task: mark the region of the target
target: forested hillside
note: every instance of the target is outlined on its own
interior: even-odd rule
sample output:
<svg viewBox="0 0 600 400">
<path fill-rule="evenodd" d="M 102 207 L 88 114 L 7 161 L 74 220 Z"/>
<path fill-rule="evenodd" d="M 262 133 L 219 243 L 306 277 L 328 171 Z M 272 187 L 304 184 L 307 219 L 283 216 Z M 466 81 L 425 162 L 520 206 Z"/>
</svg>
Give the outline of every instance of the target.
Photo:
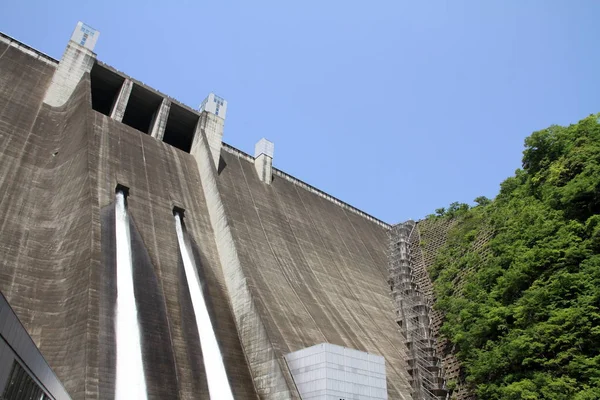
<svg viewBox="0 0 600 400">
<path fill-rule="evenodd" d="M 436 307 L 446 315 L 441 332 L 452 343 L 463 366 L 466 379 L 480 399 L 600 399 L 600 115 L 594 115 L 568 127 L 554 126 L 534 133 L 526 139 L 522 168 L 502 183 L 499 195 L 492 201 L 482 197 L 475 200 L 479 204 L 473 207 L 454 203 L 448 210 L 440 209 L 433 218 L 456 219 L 446 244 L 439 252 L 430 273 L 437 298 Z M 484 251 L 474 251 L 472 245 L 481 234 L 493 231 Z"/>
</svg>

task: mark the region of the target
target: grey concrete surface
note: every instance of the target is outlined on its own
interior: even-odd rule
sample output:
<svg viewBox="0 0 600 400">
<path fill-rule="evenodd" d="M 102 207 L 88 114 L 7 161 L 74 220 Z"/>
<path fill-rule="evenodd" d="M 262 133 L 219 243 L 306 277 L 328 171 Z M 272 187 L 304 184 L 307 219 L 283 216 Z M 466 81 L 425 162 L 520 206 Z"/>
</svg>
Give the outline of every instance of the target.
<svg viewBox="0 0 600 400">
<path fill-rule="evenodd" d="M 221 192 L 217 183 L 217 169 L 212 161 L 210 145 L 203 129 L 196 133 L 196 140 L 192 149 L 192 154 L 197 163 L 201 177 L 202 187 L 206 197 L 209 215 L 215 234 L 219 254 L 236 322 L 246 357 L 251 368 L 251 372 L 256 390 L 260 398 L 272 400 L 299 399 L 299 395 L 295 387 L 290 373 L 282 356 L 274 346 L 273 339 L 268 331 L 263 319 L 264 309 L 255 297 L 249 285 L 249 280 L 243 269 L 222 199 Z"/>
<path fill-rule="evenodd" d="M 114 119 L 119 122 L 121 122 L 123 118 L 128 101 L 132 90 L 133 82 L 129 79 L 125 79 L 122 86 L 118 96 L 116 100 L 110 113 L 110 117 Z"/>
<path fill-rule="evenodd" d="M 89 49 L 74 42 L 70 41 L 61 59 L 61 61 L 52 78 L 52 82 L 47 91 L 44 98 L 44 103 L 54 107 L 62 106 L 69 100 L 83 75 L 90 72 L 96 57 L 95 53 Z"/>
<path fill-rule="evenodd" d="M 73 399 L 109 399 L 114 389 L 114 293 L 110 264 L 114 261 L 109 216 L 117 183 L 129 188 L 128 209 L 135 227 L 134 244 L 137 257 L 136 294 L 144 328 L 143 343 L 150 398 L 196 399 L 208 397 L 205 373 L 181 264 L 172 211 L 174 206 L 185 209 L 185 221 L 205 283 L 206 298 L 235 399 L 299 399 L 283 355 L 324 341 L 385 357 L 389 399 L 409 399 L 405 346 L 395 320 L 394 306 L 387 283 L 386 224 L 273 168 L 271 185 L 261 183 L 251 156 L 236 156 L 222 148 L 223 119 L 203 111 L 191 155 L 160 141 L 160 123 L 167 120 L 169 100 L 164 97 L 150 136 L 92 109 L 88 68 L 92 54 L 73 54 L 81 78 L 71 90 L 57 84 L 56 65 L 34 52 L 0 40 L 0 128 L 0 289 Z M 76 79 L 74 74 L 66 80 L 69 88 Z M 53 100 L 44 105 L 47 92 Z"/>
<path fill-rule="evenodd" d="M 54 68 L 13 47 L 6 49 L 6 44 L 0 42 L 0 53 L 6 51 L 0 62 L 0 210 L 0 288 L 73 399 L 111 399 L 110 385 L 114 377 L 114 366 L 104 361 L 114 346 L 110 333 L 114 310 L 110 305 L 111 293 L 102 282 L 106 267 L 103 260 L 100 210 L 113 203 L 115 186 L 120 183 L 130 188 L 129 209 L 149 258 L 148 266 L 156 277 L 156 287 L 138 299 L 149 309 L 163 298 L 168 337 L 151 344 L 159 350 L 166 342 L 171 344 L 175 365 L 174 373 L 161 362 L 149 363 L 149 373 L 155 384 L 165 381 L 173 383 L 177 389 L 168 398 L 192 399 L 207 397 L 206 382 L 198 341 L 186 329 L 192 316 L 182 296 L 179 253 L 172 215 L 173 203 L 182 204 L 186 210 L 186 226 L 194 238 L 206 279 L 207 291 L 226 367 L 236 398 L 255 398 L 254 388 L 232 314 L 196 164 L 192 156 L 92 110 L 89 81 L 86 74 L 64 107 L 53 108 L 42 104 L 44 94 L 52 79 Z M 165 398 L 158 388 L 149 398 Z"/>
<path fill-rule="evenodd" d="M 225 210 L 244 275 L 277 357 L 320 343 L 326 342 L 384 356 L 387 362 L 389 399 L 410 399 L 405 357 L 406 349 L 395 321 L 395 312 L 387 281 L 387 232 L 372 221 L 347 211 L 326 199 L 275 175 L 271 185 L 264 185 L 259 179 L 252 163 L 243 158 L 224 151 L 220 154 L 224 162 L 218 181 Z M 250 367 L 253 371 L 255 367 L 250 361 Z"/>
<path fill-rule="evenodd" d="M 255 169 L 258 177 L 260 181 L 267 184 L 271 184 L 273 178 L 272 169 L 273 158 L 265 154 L 261 154 L 256 157 L 254 163 Z"/>
<path fill-rule="evenodd" d="M 152 121 L 150 129 L 150 135 L 154 138 L 161 141 L 163 140 L 165 130 L 169 113 L 171 103 L 168 99 L 164 98 Z"/>
<path fill-rule="evenodd" d="M 214 165 L 218 168 L 219 164 L 221 150 L 224 130 L 224 119 L 207 111 L 202 111 L 200 118 L 200 124 L 205 133 L 210 149 Z"/>
</svg>

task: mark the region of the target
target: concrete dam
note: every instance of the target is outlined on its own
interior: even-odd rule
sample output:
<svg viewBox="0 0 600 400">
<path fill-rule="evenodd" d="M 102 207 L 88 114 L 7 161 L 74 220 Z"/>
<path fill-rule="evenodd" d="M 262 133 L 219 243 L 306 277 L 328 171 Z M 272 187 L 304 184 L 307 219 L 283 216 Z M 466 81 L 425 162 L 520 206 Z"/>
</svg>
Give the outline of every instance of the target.
<svg viewBox="0 0 600 400">
<path fill-rule="evenodd" d="M 0 293 L 0 399 L 76 399 L 446 399 L 442 360 L 436 355 L 429 296 L 420 287 L 427 287 L 426 264 L 411 262 L 410 250 L 416 239 L 419 224 L 391 226 L 273 167 L 274 145 L 260 137 L 252 156 L 222 142 L 228 102 L 211 93 L 196 110 L 102 63 L 93 51 L 101 32 L 79 22 L 60 61 L 5 35 L 0 36 Z"/>
</svg>

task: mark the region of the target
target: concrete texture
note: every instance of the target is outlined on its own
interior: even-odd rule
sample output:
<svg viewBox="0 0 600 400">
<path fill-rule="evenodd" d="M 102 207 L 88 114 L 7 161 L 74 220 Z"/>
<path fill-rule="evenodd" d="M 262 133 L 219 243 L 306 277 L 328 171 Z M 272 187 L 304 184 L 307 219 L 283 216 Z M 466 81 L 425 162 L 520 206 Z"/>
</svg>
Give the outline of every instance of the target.
<svg viewBox="0 0 600 400">
<path fill-rule="evenodd" d="M 272 169 L 274 150 L 274 144 L 263 137 L 255 146 L 255 158 L 254 163 L 257 174 L 259 178 L 263 183 L 270 184 L 272 180 L 272 176 L 273 174 Z"/>
<path fill-rule="evenodd" d="M 260 181 L 252 164 L 245 158 L 223 151 L 221 155 L 223 162 L 218 182 L 237 253 L 253 299 L 277 358 L 281 359 L 285 354 L 320 343 L 326 342 L 384 356 L 387 364 L 389 399 L 410 399 L 406 367 L 406 349 L 395 321 L 395 313 L 387 282 L 387 232 L 376 224 L 284 179 L 279 179 L 275 176 L 271 185 L 265 185 Z M 259 367 L 250 360 L 251 371 Z"/>
<path fill-rule="evenodd" d="M 291 376 L 285 365 L 284 360 L 277 351 L 268 333 L 255 299 L 243 270 L 240 259 L 217 182 L 217 170 L 212 161 L 209 143 L 205 133 L 202 129 L 197 135 L 192 151 L 200 172 L 202 185 L 206 198 L 210 219 L 215 231 L 215 236 L 218 246 L 218 250 L 236 322 L 246 357 L 251 367 L 251 372 L 257 393 L 261 398 L 270 399 L 299 399 L 299 395 L 293 384 Z"/>
<path fill-rule="evenodd" d="M 114 310 L 111 305 L 110 279 L 105 279 L 109 270 L 110 251 L 103 250 L 101 210 L 113 203 L 115 186 L 120 183 L 130 188 L 129 210 L 139 236 L 137 254 L 146 260 L 138 265 L 146 271 L 140 285 L 149 291 L 138 298 L 148 333 L 144 347 L 153 388 L 149 398 L 206 398 L 207 388 L 199 344 L 190 327 L 191 310 L 187 302 L 181 274 L 181 264 L 172 213 L 174 203 L 186 208 L 186 226 L 193 236 L 206 281 L 207 291 L 226 367 L 236 398 L 255 398 L 254 388 L 231 311 L 197 168 L 193 157 L 92 110 L 89 80 L 86 74 L 64 107 L 53 108 L 43 104 L 44 93 L 52 79 L 54 67 L 4 43 L 0 44 L 0 118 L 0 213 L 3 217 L 0 226 L 0 288 L 73 399 L 112 399 L 111 387 L 114 383 L 114 367 L 110 361 L 113 344 L 111 337 Z M 157 354 L 166 349 L 172 352 L 175 365 L 171 368 L 170 356 Z M 165 395 L 162 385 L 176 392 Z"/>
<path fill-rule="evenodd" d="M 127 120 L 126 82 L 116 100 L 112 118 L 92 109 L 90 75 L 94 54 L 71 41 L 60 64 L 46 56 L 2 36 L 0 46 L 0 289 L 73 399 L 111 399 L 114 395 L 115 372 L 114 333 L 114 246 L 113 205 L 117 183 L 129 188 L 128 207 L 131 223 L 135 290 L 150 399 L 185 399 L 208 398 L 206 375 L 176 235 L 172 207 L 185 209 L 185 226 L 193 241 L 193 249 L 205 287 L 205 295 L 235 399 L 299 399 L 299 395 L 283 355 L 324 342 L 384 356 L 386 362 L 388 399 L 410 399 L 406 358 L 407 351 L 395 319 L 395 310 L 388 283 L 386 250 L 388 225 L 272 167 L 271 185 L 263 184 L 255 167 L 262 162 L 222 144 L 224 119 L 205 111 L 200 113 L 190 154 L 161 141 L 170 112 L 171 99 L 139 86 L 137 93 L 140 111 L 145 106 L 148 115 L 136 116 L 137 109 L 131 108 L 131 121 L 142 124 L 143 132 L 118 121 L 120 113 Z M 153 110 L 157 110 L 154 124 L 149 124 Z"/>
<path fill-rule="evenodd" d="M 213 114 L 207 111 L 202 111 L 200 118 L 200 124 L 202 129 L 204 129 L 209 146 L 214 165 L 218 168 L 221 153 L 224 125 L 224 119 Z"/>
<path fill-rule="evenodd" d="M 92 50 L 72 41 L 70 41 L 52 78 L 51 84 L 44 98 L 44 103 L 54 107 L 63 106 L 72 95 L 74 91 L 84 74 L 90 72 L 95 61 L 96 56 Z"/>
<path fill-rule="evenodd" d="M 265 154 L 261 154 L 256 157 L 254 163 L 255 169 L 260 181 L 267 184 L 271 184 L 273 178 L 272 175 L 272 168 L 273 158 Z"/>
<path fill-rule="evenodd" d="M 85 97 L 84 92 L 73 95 L 71 109 L 60 108 L 52 111 L 41 102 L 54 74 L 55 67 L 32 57 L 16 48 L 0 44 L 0 92 L 0 213 L 2 220 L 0 227 L 0 288 L 40 350 L 72 396 L 82 395 L 85 391 L 86 344 L 88 268 L 91 260 L 91 208 L 84 206 L 90 202 L 88 174 L 83 173 L 87 168 L 87 142 L 75 134 L 85 123 L 85 115 L 75 104 Z"/>
<path fill-rule="evenodd" d="M 93 185 L 98 206 L 111 203 L 114 198 L 114 187 L 119 183 L 130 188 L 128 199 L 128 209 L 147 251 L 158 281 L 157 292 L 163 294 L 170 338 L 176 365 L 176 377 L 156 365 L 156 382 L 177 380 L 180 398 L 207 397 L 206 379 L 197 335 L 192 332 L 193 324 L 189 320 L 193 315 L 182 273 L 182 267 L 172 213 L 173 205 L 178 205 L 186 210 L 185 219 L 186 227 L 195 243 L 206 284 L 206 291 L 223 355 L 225 364 L 236 398 L 254 398 L 254 390 L 231 312 L 204 195 L 201 189 L 199 174 L 192 156 L 98 113 L 91 111 L 94 142 L 91 146 L 100 150 L 92 152 L 92 165 L 98 166 L 90 172 L 95 181 Z M 138 307 L 153 308 L 152 302 Z M 102 315 L 113 311 L 101 309 Z"/>
<path fill-rule="evenodd" d="M 125 111 L 131 92 L 133 86 L 133 82 L 129 79 L 125 79 L 120 90 L 117 98 L 114 104 L 110 113 L 110 117 L 118 122 L 122 122 Z"/>
<path fill-rule="evenodd" d="M 151 136 L 156 139 L 162 141 L 163 139 L 168 117 L 171 104 L 170 101 L 166 99 L 163 99 L 161 104 L 155 115 L 151 124 L 150 133 Z"/>
</svg>

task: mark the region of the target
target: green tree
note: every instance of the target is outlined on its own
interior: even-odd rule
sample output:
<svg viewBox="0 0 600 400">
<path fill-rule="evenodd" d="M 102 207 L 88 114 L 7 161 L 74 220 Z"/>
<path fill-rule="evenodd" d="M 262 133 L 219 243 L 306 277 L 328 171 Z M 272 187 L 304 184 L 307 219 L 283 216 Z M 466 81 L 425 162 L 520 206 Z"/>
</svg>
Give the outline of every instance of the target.
<svg viewBox="0 0 600 400">
<path fill-rule="evenodd" d="M 483 206 L 487 205 L 491 203 L 491 200 L 485 196 L 480 196 L 476 198 L 475 197 L 474 202 L 478 205 Z"/>
<path fill-rule="evenodd" d="M 478 206 L 471 208 L 466 204 L 452 203 L 445 212 L 437 215 L 455 220 L 445 245 L 438 253 L 430 272 L 437 295 L 436 307 L 446 315 L 441 332 L 455 347 L 465 369 L 466 381 L 474 386 L 481 399 L 599 399 L 600 394 L 600 127 L 597 114 L 568 127 L 554 126 L 534 133 L 526 139 L 522 168 L 500 185 L 500 193 L 493 201 L 482 196 L 474 199 Z M 486 231 L 494 232 L 483 252 L 477 246 L 477 239 Z"/>
</svg>

